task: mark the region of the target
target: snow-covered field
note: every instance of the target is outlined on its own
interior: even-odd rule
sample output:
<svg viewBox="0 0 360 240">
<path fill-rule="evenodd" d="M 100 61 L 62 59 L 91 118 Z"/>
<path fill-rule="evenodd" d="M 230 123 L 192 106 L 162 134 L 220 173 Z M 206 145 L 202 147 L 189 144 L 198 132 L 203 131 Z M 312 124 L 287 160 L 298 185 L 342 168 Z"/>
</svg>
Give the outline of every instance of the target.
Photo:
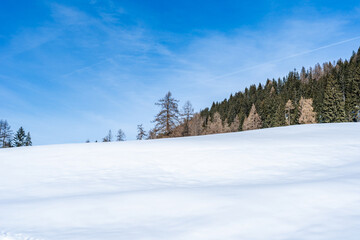
<svg viewBox="0 0 360 240">
<path fill-rule="evenodd" d="M 227 134 L 162 140 L 58 145 L 4 149 L 0 149 L 0 240 L 26 239 L 61 240 L 67 239 L 78 240 L 121 240 L 146 239 L 167 240 L 174 239 L 205 240 L 292 239 L 360 240 L 360 124 L 353 123 L 294 126 Z"/>
</svg>

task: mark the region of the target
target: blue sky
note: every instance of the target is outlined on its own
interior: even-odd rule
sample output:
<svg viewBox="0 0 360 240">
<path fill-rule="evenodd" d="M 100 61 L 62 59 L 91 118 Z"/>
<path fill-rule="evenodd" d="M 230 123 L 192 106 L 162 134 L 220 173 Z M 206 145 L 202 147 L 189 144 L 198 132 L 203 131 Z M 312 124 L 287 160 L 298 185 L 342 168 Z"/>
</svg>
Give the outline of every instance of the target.
<svg viewBox="0 0 360 240">
<path fill-rule="evenodd" d="M 99 140 L 111 129 L 114 133 L 119 128 L 123 129 L 129 139 L 135 139 L 137 124 L 144 124 L 146 130 L 153 126 L 151 122 L 158 110 L 154 103 L 170 90 L 180 102 L 180 106 L 187 100 L 191 101 L 197 111 L 211 105 L 212 101 L 219 101 L 253 83 L 265 82 L 267 78 L 284 77 L 290 69 L 312 66 L 316 64 L 348 57 L 360 47 L 360 3 L 356 1 L 163 1 L 68 0 L 60 1 L 34 1 L 2 0 L 0 4 L 0 71 L 0 119 L 7 119 L 14 131 L 21 126 L 32 134 L 34 144 L 70 143 Z"/>
</svg>

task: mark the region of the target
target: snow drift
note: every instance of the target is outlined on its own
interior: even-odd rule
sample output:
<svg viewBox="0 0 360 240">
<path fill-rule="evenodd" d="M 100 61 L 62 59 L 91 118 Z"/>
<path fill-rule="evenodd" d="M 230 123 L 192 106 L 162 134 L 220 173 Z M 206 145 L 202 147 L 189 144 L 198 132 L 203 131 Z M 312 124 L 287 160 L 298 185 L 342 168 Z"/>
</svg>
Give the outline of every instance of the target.
<svg viewBox="0 0 360 240">
<path fill-rule="evenodd" d="M 304 125 L 206 136 L 159 140 L 59 145 L 0 149 L 0 240 L 31 239 L 55 240 L 60 239 L 86 240 L 97 239 L 127 239 L 188 239 L 192 240 L 227 239 L 358 239 L 360 234 L 360 124 L 354 123 Z"/>
</svg>

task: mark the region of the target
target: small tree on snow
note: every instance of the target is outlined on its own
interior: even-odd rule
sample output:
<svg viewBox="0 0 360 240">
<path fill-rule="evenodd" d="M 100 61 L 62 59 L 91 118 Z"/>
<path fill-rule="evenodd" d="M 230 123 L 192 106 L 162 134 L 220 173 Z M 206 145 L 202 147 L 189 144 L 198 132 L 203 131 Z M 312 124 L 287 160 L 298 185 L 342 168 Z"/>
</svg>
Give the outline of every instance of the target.
<svg viewBox="0 0 360 240">
<path fill-rule="evenodd" d="M 155 131 L 162 135 L 169 136 L 179 121 L 179 116 L 178 103 L 179 101 L 173 98 L 171 92 L 169 91 L 165 96 L 165 97 L 159 100 L 155 105 L 160 106 L 161 108 L 160 112 L 155 116 L 155 120 L 152 122 L 156 122 Z"/>
<path fill-rule="evenodd" d="M 137 125 L 138 134 L 137 135 L 137 140 L 143 140 L 146 136 L 146 132 L 143 128 L 143 125 L 141 124 L 139 125 Z"/>
<path fill-rule="evenodd" d="M 32 142 L 30 134 L 30 132 L 28 132 L 26 136 L 25 142 L 25 146 L 32 146 Z"/>
<path fill-rule="evenodd" d="M 13 132 L 10 126 L 6 120 L 0 120 L 0 147 L 4 148 L 6 147 L 10 147 L 12 146 L 11 141 L 12 136 Z"/>
<path fill-rule="evenodd" d="M 156 129 L 154 128 L 152 130 L 151 128 L 148 132 L 146 140 L 147 138 L 147 140 L 156 139 L 157 135 Z"/>
<path fill-rule="evenodd" d="M 16 147 L 18 147 L 25 146 L 26 142 L 26 135 L 24 130 L 21 126 L 18 131 L 16 133 L 14 139 L 14 143 Z"/>
<path fill-rule="evenodd" d="M 116 136 L 116 140 L 119 141 L 125 141 L 126 139 L 125 133 L 120 129 L 119 129 Z"/>
<path fill-rule="evenodd" d="M 108 133 L 103 139 L 103 142 L 111 142 L 112 140 L 112 133 L 110 129 Z"/>
<path fill-rule="evenodd" d="M 187 101 L 184 105 L 182 109 L 181 115 L 182 117 L 184 127 L 182 135 L 185 136 L 189 136 L 190 134 L 190 130 L 189 123 L 192 118 L 194 114 L 194 110 L 190 101 Z"/>
</svg>

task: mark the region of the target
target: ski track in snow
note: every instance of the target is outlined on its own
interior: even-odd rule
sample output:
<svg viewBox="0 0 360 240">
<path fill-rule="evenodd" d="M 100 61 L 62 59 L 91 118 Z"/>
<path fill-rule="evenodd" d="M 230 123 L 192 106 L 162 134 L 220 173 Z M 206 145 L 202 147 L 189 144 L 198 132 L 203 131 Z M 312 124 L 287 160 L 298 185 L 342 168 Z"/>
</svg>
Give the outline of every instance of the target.
<svg viewBox="0 0 360 240">
<path fill-rule="evenodd" d="M 76 240 L 107 239 L 112 240 L 147 239 L 166 240 L 269 239 L 358 240 L 360 235 L 360 123 L 342 123 L 338 124 L 324 124 L 302 125 L 233 133 L 160 140 L 39 146 L 8 149 L 0 149 L 0 240 Z"/>
</svg>

